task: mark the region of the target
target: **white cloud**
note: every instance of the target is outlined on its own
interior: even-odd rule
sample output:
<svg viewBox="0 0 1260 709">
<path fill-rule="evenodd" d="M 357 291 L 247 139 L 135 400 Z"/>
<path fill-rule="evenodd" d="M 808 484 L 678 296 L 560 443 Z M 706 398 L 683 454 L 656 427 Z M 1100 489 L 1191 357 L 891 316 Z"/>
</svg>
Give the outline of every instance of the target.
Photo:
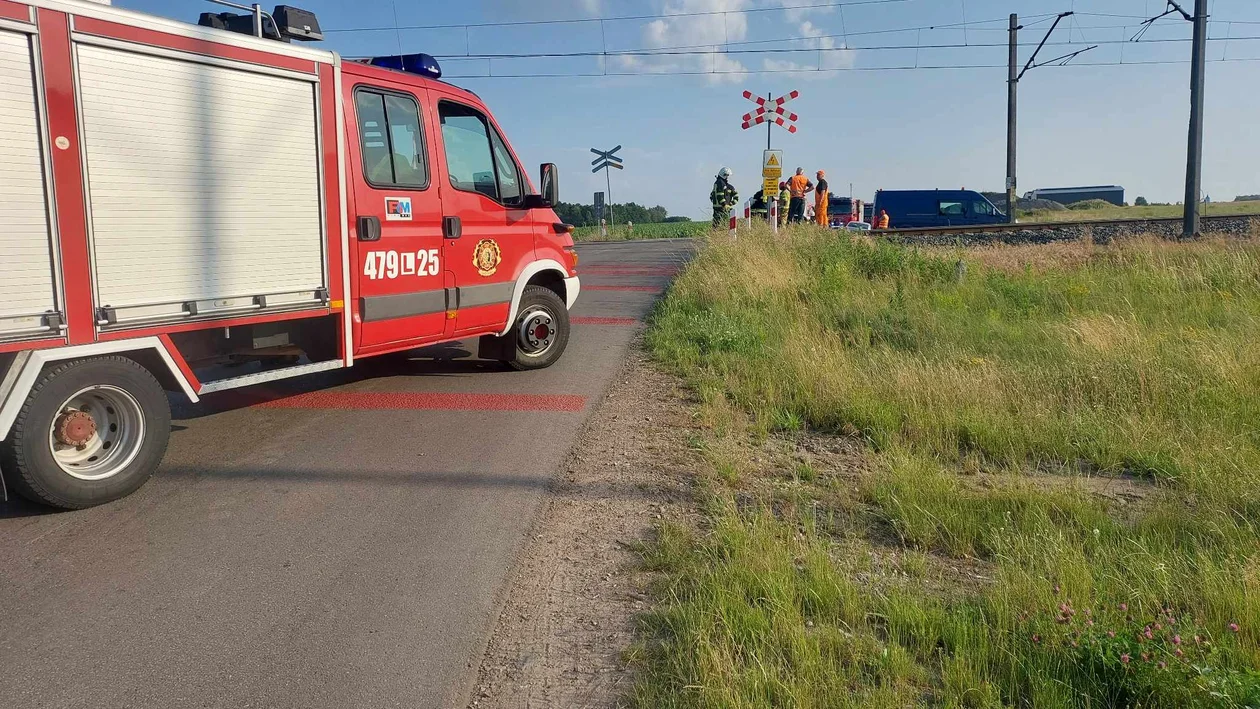
<svg viewBox="0 0 1260 709">
<path fill-rule="evenodd" d="M 804 52 L 812 50 L 822 50 L 813 52 L 813 62 L 806 63 L 785 59 L 765 58 L 761 67 L 766 71 L 787 72 L 814 72 L 815 77 L 822 76 L 815 70 L 838 70 L 851 68 L 855 64 L 856 51 L 847 49 L 843 43 L 838 45 L 834 37 L 827 35 L 827 31 L 814 25 L 811 21 L 805 20 L 799 24 L 798 30 L 800 37 L 810 40 L 799 44 Z M 804 57 L 804 54 L 794 56 Z"/>
<path fill-rule="evenodd" d="M 623 70 L 650 73 L 709 72 L 709 80 L 716 83 L 739 81 L 745 77 L 747 67 L 737 59 L 720 51 L 726 42 L 739 42 L 747 37 L 747 16 L 739 11 L 750 8 L 749 0 L 668 0 L 662 8 L 663 17 L 644 24 L 641 31 L 643 46 L 648 49 L 666 49 L 682 47 L 698 50 L 695 54 L 659 56 L 618 56 L 618 62 Z M 673 17 L 667 15 L 684 15 L 690 13 L 724 13 Z"/>
<path fill-rule="evenodd" d="M 827 14 L 835 11 L 836 6 L 812 7 L 801 7 L 804 6 L 818 4 L 818 0 L 780 0 L 780 4 L 788 10 L 784 13 L 789 22 L 799 22 L 812 13 L 821 14 Z"/>
<path fill-rule="evenodd" d="M 824 30 L 815 26 L 811 21 L 806 20 L 800 24 L 799 29 L 800 35 L 805 38 L 810 38 L 816 41 L 807 43 L 811 48 L 824 49 L 832 49 L 836 47 L 834 37 L 828 36 L 823 36 L 826 34 Z"/>
</svg>

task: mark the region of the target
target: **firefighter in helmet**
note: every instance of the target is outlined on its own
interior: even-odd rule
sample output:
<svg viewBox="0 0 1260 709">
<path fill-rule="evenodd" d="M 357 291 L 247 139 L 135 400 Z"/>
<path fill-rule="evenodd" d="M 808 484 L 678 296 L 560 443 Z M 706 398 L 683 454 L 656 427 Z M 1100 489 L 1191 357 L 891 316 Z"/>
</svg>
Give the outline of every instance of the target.
<svg viewBox="0 0 1260 709">
<path fill-rule="evenodd" d="M 712 226 L 717 229 L 726 227 L 730 212 L 738 202 L 738 193 L 729 182 L 732 172 L 728 167 L 722 167 L 718 173 L 710 197 L 713 210 L 713 219 Z"/>
</svg>

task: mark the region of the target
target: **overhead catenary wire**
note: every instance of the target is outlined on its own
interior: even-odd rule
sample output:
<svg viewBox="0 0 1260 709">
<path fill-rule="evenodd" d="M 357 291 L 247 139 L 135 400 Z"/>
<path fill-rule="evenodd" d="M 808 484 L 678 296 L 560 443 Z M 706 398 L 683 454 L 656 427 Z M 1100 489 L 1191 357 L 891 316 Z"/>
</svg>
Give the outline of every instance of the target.
<svg viewBox="0 0 1260 709">
<path fill-rule="evenodd" d="M 913 2 L 915 0 L 851 0 L 843 2 L 832 2 L 786 6 L 769 6 L 735 9 L 596 17 L 468 23 L 455 23 L 431 25 L 369 26 L 324 29 L 324 33 L 357 33 L 405 30 L 409 31 L 511 27 L 673 19 L 738 14 L 780 12 L 836 8 L 842 16 L 845 7 Z M 1005 18 L 978 20 L 921 26 L 850 32 L 834 35 L 825 35 L 821 37 L 835 37 L 893 33 L 933 29 L 966 28 L 971 31 L 979 31 L 974 25 L 1005 23 Z M 1147 20 L 1147 16 L 1082 11 L 1077 13 L 1081 16 L 1120 19 Z M 1039 13 L 1027 17 L 1036 21 L 1024 25 L 1029 26 L 1054 18 L 1058 13 Z M 1260 25 L 1260 21 L 1218 19 L 1211 22 L 1217 24 L 1231 23 Z M 768 41 L 785 41 L 776 39 L 738 41 L 730 44 L 744 44 Z M 817 39 L 806 37 L 799 37 L 793 39 Z"/>
<path fill-rule="evenodd" d="M 403 26 L 397 29 L 410 30 L 532 26 L 542 25 L 649 20 L 726 15 L 736 13 L 740 14 L 797 11 L 813 9 L 838 8 L 856 6 L 895 4 L 913 2 L 913 0 L 843 0 L 802 5 L 782 6 L 767 6 L 733 9 L 660 13 L 606 17 L 568 18 L 545 20 L 530 20 L 472 23 L 459 23 L 435 25 L 419 25 Z M 333 28 L 324 29 L 324 33 L 342 33 L 392 31 L 393 27 L 365 26 L 363 27 Z"/>
<path fill-rule="evenodd" d="M 961 28 L 964 23 L 947 23 L 912 27 L 903 27 L 819 35 L 810 37 L 802 36 L 737 41 L 719 45 L 714 43 L 579 51 L 575 52 L 536 52 L 470 53 L 466 46 L 466 54 L 435 54 L 440 59 L 531 58 L 553 58 L 631 55 L 656 53 L 666 56 L 679 50 L 700 50 L 689 53 L 707 55 L 721 47 L 724 53 L 755 53 L 739 47 L 767 44 L 779 44 L 793 42 L 819 43 L 823 40 L 842 39 L 845 46 L 828 48 L 814 46 L 799 48 L 777 48 L 764 53 L 782 53 L 794 51 L 810 51 L 821 48 L 827 51 L 855 50 L 918 49 L 969 47 L 979 48 L 994 47 L 1006 47 L 1005 43 L 981 43 L 924 45 L 868 46 L 849 46 L 849 38 L 865 36 L 956 29 Z M 1100 45 L 1132 43 L 1130 38 L 1115 40 L 1097 40 L 1090 42 L 1055 42 L 1049 46 L 1066 46 L 1085 43 Z M 1032 27 L 1053 20 L 1057 14 L 1031 15 L 1031 22 L 1024 22 L 1024 27 Z M 1079 26 L 1075 28 L 1084 36 L 1083 31 L 1112 30 L 1124 30 L 1124 26 Z M 1173 38 L 1142 39 L 1141 43 L 1149 44 L 1192 41 L 1188 38 Z M 968 26 L 1006 22 L 1005 19 L 968 21 Z M 1228 39 L 1246 41 L 1260 37 L 1211 37 L 1209 41 L 1224 41 Z M 607 44 L 601 29 L 601 44 Z"/>
<path fill-rule="evenodd" d="M 759 49 L 719 49 L 720 45 L 697 45 L 659 49 L 643 49 L 600 51 L 495 53 L 443 55 L 434 55 L 439 59 L 455 61 L 463 60 L 581 58 L 602 57 L 648 57 L 657 56 L 666 57 L 707 56 L 714 53 L 734 56 L 745 55 L 784 54 L 815 52 L 820 51 L 835 54 L 874 51 L 906 51 L 924 49 L 977 49 L 1005 47 L 1006 43 L 956 43 L 882 45 L 826 48 L 809 47 Z M 1210 42 L 1260 41 L 1260 35 L 1254 36 L 1208 38 Z M 1142 44 L 1189 43 L 1191 38 L 1162 38 L 1141 41 Z M 1135 44 L 1129 40 L 1099 40 L 1088 43 L 1092 46 Z M 1069 47 L 1084 44 L 1078 41 L 1046 42 L 1046 47 Z"/>
<path fill-rule="evenodd" d="M 688 70 L 581 72 L 487 74 L 450 74 L 445 78 L 454 79 L 588 78 L 611 77 L 663 77 L 686 76 L 748 76 L 778 74 L 845 73 L 969 70 L 1006 69 L 1006 64 L 950 64 L 930 65 L 910 65 L 873 67 L 797 67 L 777 69 L 748 68 L 736 70 Z M 1159 65 L 1189 65 L 1189 60 L 1143 60 L 1139 61 L 1080 62 L 1063 65 L 1051 65 L 1047 68 L 1078 68 Z M 1234 58 L 1208 59 L 1208 63 L 1225 63 L 1260 62 L 1260 57 L 1252 58 Z"/>
<path fill-rule="evenodd" d="M 396 31 L 400 29 L 442 29 L 463 28 L 465 32 L 465 54 L 435 54 L 444 61 L 485 61 L 485 74 L 461 74 L 458 78 L 506 78 L 582 76 L 635 76 L 751 74 L 852 71 L 901 71 L 917 69 L 980 69 L 998 66 L 984 64 L 919 65 L 919 51 L 926 50 L 978 49 L 1005 47 L 1005 43 L 973 43 L 965 35 L 963 43 L 943 43 L 923 44 L 919 39 L 925 31 L 973 28 L 977 31 L 1007 31 L 1003 29 L 980 29 L 982 25 L 1004 23 L 1007 19 L 973 20 L 960 22 L 854 31 L 842 24 L 845 6 L 889 4 L 911 0 L 849 0 L 840 2 L 818 2 L 806 5 L 753 7 L 740 9 L 616 16 L 607 18 L 578 18 L 380 28 Z M 731 42 L 618 49 L 608 49 L 603 23 L 611 21 L 726 15 L 732 13 L 771 12 L 838 7 L 842 20 L 841 34 L 746 40 Z M 599 22 L 602 49 L 583 51 L 490 52 L 472 53 L 469 44 L 469 28 Z M 495 73 L 494 61 L 513 59 L 561 59 L 599 58 L 601 66 L 598 72 Z M 915 66 L 825 67 L 823 58 L 841 52 L 868 51 L 915 50 Z M 798 54 L 816 51 L 818 59 L 815 67 L 795 65 L 785 68 L 758 68 L 718 69 L 715 55 L 743 56 Z M 661 57 L 709 59 L 709 68 L 705 70 L 657 65 L 640 65 L 640 70 L 610 71 L 610 59 L 630 59 Z M 851 46 L 851 37 L 916 32 L 915 44 Z M 1125 61 L 1122 47 L 1132 40 L 1096 40 L 1090 45 L 1122 45 L 1120 62 L 1075 63 L 1074 67 L 1175 63 L 1160 61 Z M 1219 20 L 1230 28 L 1225 37 L 1210 37 L 1208 41 L 1242 42 L 1260 39 L 1260 36 L 1232 37 L 1232 20 Z M 1028 16 L 1024 26 L 1029 27 L 1054 20 L 1058 12 Z M 1073 19 L 1074 27 L 1084 41 L 1084 30 L 1124 29 L 1123 25 L 1080 26 Z M 1083 16 L 1136 19 L 1140 16 L 1112 13 L 1079 12 Z M 1191 38 L 1159 38 L 1142 41 L 1146 44 L 1189 42 Z M 758 45 L 802 42 L 808 46 L 762 48 Z M 1070 39 L 1065 42 L 1049 42 L 1048 46 L 1081 46 Z M 842 39 L 843 46 L 826 46 L 827 40 Z M 338 31 L 366 31 L 379 28 L 342 28 Z M 1212 61 L 1232 60 L 1223 51 L 1221 58 Z M 1075 57 L 1074 52 L 1052 61 Z M 1252 61 L 1244 57 L 1237 61 Z"/>
</svg>

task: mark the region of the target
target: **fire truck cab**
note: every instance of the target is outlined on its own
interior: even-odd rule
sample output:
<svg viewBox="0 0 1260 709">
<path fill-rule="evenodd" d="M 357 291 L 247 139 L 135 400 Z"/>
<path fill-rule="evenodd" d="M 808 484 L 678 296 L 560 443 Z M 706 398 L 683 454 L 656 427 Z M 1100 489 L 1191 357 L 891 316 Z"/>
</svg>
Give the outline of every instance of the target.
<svg viewBox="0 0 1260 709">
<path fill-rule="evenodd" d="M 52 506 L 79 509 L 123 497 L 142 486 L 163 458 L 171 424 L 166 389 L 189 397 L 354 365 L 360 359 L 452 340 L 477 338 L 481 355 L 520 369 L 547 367 L 563 355 L 569 336 L 568 312 L 581 290 L 570 228 L 555 216 L 559 178 L 554 164 L 541 165 L 537 190 L 490 111 L 475 94 L 441 81 L 440 67 L 427 54 L 353 61 L 307 46 L 167 20 L 81 0 L 0 0 L 0 198 L 0 474 L 19 494 Z M 266 30 L 283 39 L 311 39 L 313 16 L 277 10 Z M 309 17 L 304 27 L 287 28 L 284 16 Z"/>
</svg>

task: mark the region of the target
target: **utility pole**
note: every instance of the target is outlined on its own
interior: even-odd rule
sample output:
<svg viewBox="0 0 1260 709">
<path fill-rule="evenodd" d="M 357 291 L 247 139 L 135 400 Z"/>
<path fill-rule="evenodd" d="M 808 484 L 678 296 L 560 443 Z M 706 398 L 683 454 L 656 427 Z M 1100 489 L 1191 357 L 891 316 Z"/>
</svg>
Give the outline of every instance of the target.
<svg viewBox="0 0 1260 709">
<path fill-rule="evenodd" d="M 610 177 L 610 169 L 608 164 L 604 164 L 604 169 L 606 176 L 606 184 L 608 196 L 609 224 L 610 227 L 615 225 L 615 215 L 613 209 L 613 203 L 611 194 Z"/>
<path fill-rule="evenodd" d="M 1018 31 L 1023 28 L 1018 24 L 1018 17 L 1015 13 L 1010 14 L 1009 35 L 1008 101 L 1007 170 L 1007 211 L 1008 223 L 1015 223 L 1016 206 L 1017 101 L 1018 83 L 1029 70 L 1055 63 L 1065 65 L 1077 56 L 1098 46 L 1092 46 L 1039 63 L 1035 63 L 1039 53 L 1062 20 L 1074 14 L 1070 11 L 1059 14 L 1022 69 L 1017 72 L 1018 58 Z"/>
<path fill-rule="evenodd" d="M 771 134 L 772 122 L 767 121 L 767 146 L 766 150 L 771 150 Z M 767 103 L 773 101 L 772 94 L 768 92 L 767 97 Z"/>
<path fill-rule="evenodd" d="M 1017 100 L 1018 84 L 1017 77 L 1018 55 L 1018 32 L 1021 28 L 1017 14 L 1011 13 L 1009 20 L 1008 102 L 1006 187 L 1008 223 L 1015 223 L 1016 217 L 1017 119 Z"/>
<path fill-rule="evenodd" d="M 1186 21 L 1193 23 L 1193 40 L 1191 78 L 1190 84 L 1191 98 L 1184 205 L 1183 238 L 1191 238 L 1200 234 L 1200 200 L 1202 173 L 1203 124 L 1207 27 L 1207 0 L 1195 0 L 1193 16 L 1176 0 L 1166 0 L 1165 9 L 1162 13 L 1141 23 L 1141 28 L 1131 41 L 1138 41 L 1159 19 L 1176 14 Z"/>
<path fill-rule="evenodd" d="M 1200 198 L 1202 171 L 1203 127 L 1206 40 L 1207 32 L 1207 0 L 1195 0 L 1193 23 L 1193 40 L 1191 82 L 1191 107 L 1189 128 L 1184 210 L 1183 238 L 1190 238 L 1200 234 Z"/>
</svg>

